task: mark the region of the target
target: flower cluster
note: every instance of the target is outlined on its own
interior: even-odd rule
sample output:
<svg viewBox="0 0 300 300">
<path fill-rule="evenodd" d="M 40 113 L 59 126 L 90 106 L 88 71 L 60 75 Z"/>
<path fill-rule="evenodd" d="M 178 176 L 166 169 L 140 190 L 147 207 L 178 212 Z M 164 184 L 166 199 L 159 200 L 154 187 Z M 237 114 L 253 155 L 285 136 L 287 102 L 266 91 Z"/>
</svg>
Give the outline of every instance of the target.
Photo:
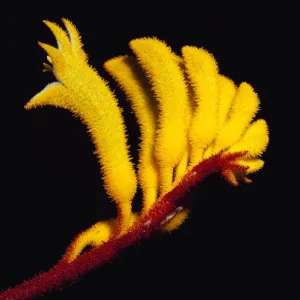
<svg viewBox="0 0 300 300">
<path fill-rule="evenodd" d="M 26 105 L 26 109 L 48 105 L 52 105 L 69 110 L 85 124 L 95 145 L 95 152 L 99 161 L 104 184 L 108 195 L 116 204 L 118 211 L 117 218 L 99 222 L 76 237 L 63 258 L 64 268 L 69 264 L 78 263 L 77 267 L 87 268 L 81 258 L 83 249 L 89 245 L 98 249 L 106 247 L 107 259 L 114 257 L 114 250 L 128 245 L 136 240 L 146 232 L 156 229 L 163 231 L 171 231 L 179 227 L 185 220 L 190 212 L 183 202 L 179 205 L 176 201 L 183 196 L 190 186 L 196 184 L 212 172 L 220 171 L 225 179 L 235 186 L 240 182 L 252 182 L 246 176 L 261 169 L 264 163 L 260 156 L 265 150 L 269 142 L 267 125 L 264 119 L 254 120 L 260 104 L 258 96 L 251 85 L 245 82 L 238 85 L 220 73 L 217 63 L 212 54 L 204 49 L 191 46 L 182 47 L 180 56 L 174 53 L 166 43 L 156 38 L 140 38 L 130 41 L 131 54 L 118 56 L 105 62 L 103 67 L 117 83 L 130 103 L 140 128 L 141 140 L 139 147 L 139 162 L 136 174 L 129 152 L 126 129 L 122 115 L 122 111 L 114 94 L 106 81 L 101 78 L 95 69 L 88 64 L 88 56 L 84 51 L 79 33 L 74 25 L 67 19 L 63 19 L 66 31 L 53 22 L 45 21 L 57 40 L 57 48 L 43 43 L 38 44 L 46 51 L 48 63 L 44 63 L 45 71 L 52 71 L 57 80 L 32 98 Z M 140 213 L 132 213 L 131 203 L 138 185 L 142 188 L 143 208 Z M 104 262 L 104 256 L 98 252 Z"/>
</svg>

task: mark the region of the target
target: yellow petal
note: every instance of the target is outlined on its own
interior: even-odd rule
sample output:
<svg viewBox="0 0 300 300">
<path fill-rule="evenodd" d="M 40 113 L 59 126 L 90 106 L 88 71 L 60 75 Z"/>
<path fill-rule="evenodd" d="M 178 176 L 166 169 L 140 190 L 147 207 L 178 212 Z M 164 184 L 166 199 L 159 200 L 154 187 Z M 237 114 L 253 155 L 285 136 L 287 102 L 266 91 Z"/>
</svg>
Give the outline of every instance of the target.
<svg viewBox="0 0 300 300">
<path fill-rule="evenodd" d="M 82 252 L 87 246 L 98 246 L 108 241 L 114 232 L 116 224 L 116 220 L 111 220 L 103 222 L 99 222 L 95 224 L 90 228 L 82 232 L 75 240 L 70 248 L 68 255 L 68 261 L 70 262 L 76 259 Z"/>
<path fill-rule="evenodd" d="M 78 63 L 78 59 L 70 59 L 66 64 L 61 52 L 57 49 L 48 45 L 41 44 L 53 61 L 54 72 L 59 78 L 67 89 L 69 97 L 66 99 L 53 98 L 56 102 L 50 104 L 57 105 L 62 104 L 76 114 L 88 128 L 95 146 L 97 156 L 101 165 L 105 188 L 109 196 L 116 202 L 120 220 L 124 232 L 128 228 L 131 215 L 131 202 L 136 191 L 137 186 L 135 173 L 128 149 L 125 126 L 120 108 L 114 95 L 109 88 L 107 84 L 98 74 L 94 69 L 84 62 Z"/>
<path fill-rule="evenodd" d="M 126 95 L 137 118 L 137 121 L 140 127 L 141 137 L 139 156 L 138 175 L 138 179 L 142 189 L 143 195 L 143 211 L 146 212 L 153 204 L 157 198 L 158 188 L 158 167 L 153 154 L 156 128 L 156 118 L 157 116 L 155 99 L 153 99 L 150 88 L 142 71 L 135 59 L 127 56 L 118 56 L 120 57 L 113 58 L 105 62 L 104 65 L 105 70 L 114 78 Z"/>
<path fill-rule="evenodd" d="M 41 107 L 47 105 L 51 105 L 67 109 L 71 109 L 69 105 L 70 101 L 70 96 L 67 90 L 61 83 L 55 82 L 54 83 L 48 84 L 42 91 L 37 94 L 25 105 L 25 109 L 31 109 L 37 107 Z"/>
<path fill-rule="evenodd" d="M 262 119 L 259 119 L 251 124 L 245 133 L 239 141 L 235 144 L 229 148 L 228 152 L 238 152 L 248 150 L 246 157 L 256 157 L 261 155 L 265 150 L 268 144 L 269 140 L 268 131 L 268 127 L 266 121 Z"/>
<path fill-rule="evenodd" d="M 57 24 L 48 21 L 44 21 L 45 24 L 47 25 L 54 35 L 56 39 L 58 46 L 59 49 L 66 55 L 71 55 L 72 51 L 72 47 L 69 39 L 65 31 L 60 28 Z"/>
<path fill-rule="evenodd" d="M 218 152 L 232 145 L 238 141 L 241 137 L 257 112 L 259 108 L 259 100 L 257 95 L 249 84 L 243 82 L 239 87 L 236 95 L 234 99 L 229 116 L 228 120 L 223 128 L 221 129 L 216 138 L 215 145 L 215 152 Z"/>
<path fill-rule="evenodd" d="M 254 158 L 249 158 L 251 159 L 247 159 L 238 161 L 238 165 L 239 164 L 243 166 L 247 166 L 249 168 L 246 170 L 246 174 L 249 174 L 254 173 L 260 170 L 264 165 L 264 161 L 260 159 Z"/>
<path fill-rule="evenodd" d="M 188 166 L 190 148 L 187 144 L 187 149 L 184 153 L 180 161 L 176 167 L 174 171 L 175 175 L 175 178 L 173 178 L 173 187 L 178 184 L 178 183 L 184 176 L 187 170 Z M 162 227 L 162 231 L 170 232 L 180 227 L 185 221 L 189 217 L 190 210 L 184 208 L 183 211 L 177 214 L 169 223 Z M 195 108 L 196 104 L 193 98 L 193 91 L 191 85 L 186 81 L 188 92 L 188 108 L 186 114 L 187 129 L 191 124 L 192 118 Z M 180 67 L 185 77 L 187 77 L 184 61 L 180 56 L 174 54 L 174 59 Z"/>
<path fill-rule="evenodd" d="M 226 77 L 222 75 L 218 75 L 219 95 L 219 103 L 218 124 L 218 129 L 223 128 L 224 125 L 227 120 L 231 105 L 233 100 L 236 93 L 236 87 L 233 81 Z"/>
<path fill-rule="evenodd" d="M 72 243 L 68 250 L 67 255 L 66 255 L 69 262 L 75 260 L 82 252 L 87 246 L 97 247 L 104 243 L 108 241 L 110 237 L 112 237 L 115 232 L 117 224 L 117 219 L 111 219 L 106 221 L 98 222 L 86 230 L 80 233 L 77 237 Z M 132 213 L 130 221 L 130 227 L 141 217 L 138 213 Z"/>
<path fill-rule="evenodd" d="M 189 158 L 190 148 L 189 144 L 187 144 L 187 148 L 178 164 L 175 169 L 175 176 L 174 180 L 173 185 L 175 185 L 179 182 L 186 172 L 188 165 Z M 186 117 L 187 128 L 189 128 L 190 127 L 196 104 L 193 98 L 193 91 L 191 86 L 187 80 L 186 81 L 187 88 L 188 94 L 188 104 L 186 113 L 185 117 Z M 176 55 L 175 54 L 174 58 L 177 63 L 180 67 L 186 79 L 187 76 L 185 67 L 184 62 L 182 58 Z"/>
<path fill-rule="evenodd" d="M 172 185 L 172 177 L 173 169 L 179 162 L 184 152 L 187 148 L 187 128 L 186 115 L 188 108 L 188 101 L 187 88 L 184 80 L 184 76 L 170 48 L 163 42 L 156 39 L 146 38 L 143 38 L 130 41 L 130 46 L 137 58 L 140 64 L 144 70 L 152 86 L 153 91 L 159 104 L 159 112 L 158 129 L 155 142 L 155 156 L 159 164 L 160 180 L 160 192 L 163 193 L 169 191 Z"/>
<path fill-rule="evenodd" d="M 78 31 L 75 26 L 72 22 L 65 18 L 62 19 L 62 20 L 68 32 L 70 39 L 74 55 L 82 59 L 82 60 L 86 62 L 88 61 L 88 57 L 84 50 L 83 49 L 83 45 L 81 41 L 81 37 Z"/>
<path fill-rule="evenodd" d="M 190 84 L 187 79 L 187 75 L 185 66 L 184 61 L 182 58 L 174 54 L 174 59 L 177 64 L 180 68 L 184 77 L 186 83 L 187 89 L 187 108 L 185 114 L 185 118 L 186 122 L 187 130 L 188 131 L 191 124 L 192 118 L 195 110 L 196 104 L 195 100 L 193 99 L 194 97 L 192 86 Z M 189 149 L 187 149 L 185 150 L 189 152 Z"/>
<path fill-rule="evenodd" d="M 219 102 L 218 93 L 218 85 L 217 81 L 218 71 L 218 67 L 216 62 L 212 55 L 205 50 L 189 46 L 182 47 L 182 52 L 189 81 L 193 89 L 195 98 L 197 105 L 192 121 L 189 134 L 189 140 L 191 148 L 190 159 L 192 166 L 200 162 L 202 158 L 204 149 L 212 142 L 216 134 L 217 126 L 217 115 Z"/>
<path fill-rule="evenodd" d="M 218 131 L 219 131 L 223 128 L 226 123 L 227 122 L 230 109 L 233 99 L 236 93 L 236 87 L 233 81 L 222 75 L 218 75 L 219 98 L 218 121 L 217 120 Z M 217 153 L 215 147 L 215 141 L 213 141 L 205 150 L 203 155 L 203 159 L 206 159 Z"/>
</svg>

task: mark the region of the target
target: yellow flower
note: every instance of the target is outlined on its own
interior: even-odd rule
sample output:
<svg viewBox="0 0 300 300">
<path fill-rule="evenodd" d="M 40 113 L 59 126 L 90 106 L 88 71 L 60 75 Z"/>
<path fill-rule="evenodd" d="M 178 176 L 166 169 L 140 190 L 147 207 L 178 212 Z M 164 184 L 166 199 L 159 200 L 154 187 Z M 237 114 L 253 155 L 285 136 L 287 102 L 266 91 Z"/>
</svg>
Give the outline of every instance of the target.
<svg viewBox="0 0 300 300">
<path fill-rule="evenodd" d="M 98 246 L 113 236 L 121 236 L 130 230 L 130 226 L 139 218 L 147 213 L 158 199 L 174 188 L 187 173 L 191 169 L 202 161 L 218 153 L 246 152 L 244 156 L 238 159 L 237 164 L 248 167 L 246 171 L 225 170 L 223 176 L 233 185 L 237 185 L 239 181 L 250 182 L 246 175 L 257 171 L 262 168 L 264 163 L 260 157 L 269 143 L 267 123 L 263 120 L 253 120 L 259 108 L 259 98 L 250 84 L 242 82 L 238 87 L 229 79 L 220 73 L 215 58 L 204 49 L 185 45 L 179 58 L 166 43 L 155 38 L 141 38 L 132 40 L 129 44 L 133 54 L 115 57 L 105 62 L 104 67 L 124 92 L 133 109 L 141 130 L 138 170 L 136 175 L 128 150 L 127 135 L 121 110 L 115 97 L 108 85 L 88 63 L 88 57 L 84 51 L 78 31 L 70 21 L 63 19 L 67 32 L 52 22 L 44 21 L 57 39 L 57 48 L 43 43 L 38 44 L 47 52 L 49 64 L 44 64 L 45 70 L 53 72 L 57 80 L 32 98 L 26 106 L 27 109 L 45 105 L 53 105 L 67 109 L 80 118 L 87 127 L 92 137 L 103 175 L 106 191 L 118 207 L 118 219 L 99 222 L 78 236 L 68 250 L 67 256 L 70 261 L 74 260 L 87 245 Z M 170 217 L 163 224 L 162 230 L 171 231 L 179 227 L 188 216 L 188 209 L 182 209 Z M 140 215 L 132 214 L 131 205 L 138 183 L 141 187 L 143 194 L 143 209 Z"/>
<path fill-rule="evenodd" d="M 116 203 L 119 211 L 119 230 L 121 234 L 128 229 L 131 217 L 131 201 L 136 191 L 136 177 L 132 162 L 129 156 L 125 128 L 120 108 L 114 95 L 110 90 L 107 84 L 97 73 L 94 69 L 87 64 L 87 55 L 84 53 L 78 32 L 70 21 L 63 19 L 69 35 L 55 24 L 47 21 L 45 23 L 51 30 L 57 39 L 58 49 L 43 43 L 38 43 L 49 55 L 52 66 L 47 69 L 52 69 L 55 76 L 58 81 L 49 85 L 42 91 L 32 98 L 25 108 L 29 109 L 37 106 L 50 105 L 58 106 L 69 110 L 74 114 L 79 117 L 88 128 L 96 148 L 96 153 L 101 166 L 105 187 L 108 194 Z"/>
</svg>

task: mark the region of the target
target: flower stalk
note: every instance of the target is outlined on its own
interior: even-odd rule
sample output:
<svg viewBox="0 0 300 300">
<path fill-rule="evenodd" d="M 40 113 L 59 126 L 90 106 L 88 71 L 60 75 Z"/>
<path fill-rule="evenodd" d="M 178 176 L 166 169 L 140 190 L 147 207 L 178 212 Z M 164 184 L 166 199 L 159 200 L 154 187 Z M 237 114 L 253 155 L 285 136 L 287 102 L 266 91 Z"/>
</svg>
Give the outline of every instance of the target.
<svg viewBox="0 0 300 300">
<path fill-rule="evenodd" d="M 226 155 L 219 154 L 203 161 L 190 170 L 174 189 L 168 192 L 163 197 L 156 201 L 152 208 L 145 214 L 129 229 L 127 233 L 119 237 L 115 236 L 100 246 L 96 247 L 81 255 L 71 262 L 67 261 L 67 256 L 64 256 L 52 269 L 0 294 L 0 300 L 21 300 L 32 299 L 37 296 L 44 294 L 50 291 L 59 289 L 65 283 L 74 281 L 94 269 L 113 259 L 123 250 L 141 239 L 149 237 L 154 231 L 159 230 L 164 223 L 164 219 L 173 213 L 179 207 L 185 207 L 186 203 L 185 195 L 188 193 L 189 189 L 203 181 L 209 175 L 216 172 L 225 172 L 226 170 L 239 171 L 244 171 L 248 168 L 237 164 L 237 160 L 245 155 L 245 151 Z"/>
</svg>

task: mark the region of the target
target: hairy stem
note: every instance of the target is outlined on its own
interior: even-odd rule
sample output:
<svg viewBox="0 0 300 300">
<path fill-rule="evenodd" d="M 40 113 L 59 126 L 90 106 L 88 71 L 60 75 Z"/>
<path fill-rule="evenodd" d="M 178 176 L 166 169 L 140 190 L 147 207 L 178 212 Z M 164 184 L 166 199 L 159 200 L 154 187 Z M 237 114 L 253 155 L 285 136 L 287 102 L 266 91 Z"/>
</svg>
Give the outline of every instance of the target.
<svg viewBox="0 0 300 300">
<path fill-rule="evenodd" d="M 75 281 L 88 272 L 116 257 L 121 250 L 141 239 L 147 237 L 156 229 L 160 227 L 165 218 L 175 210 L 179 206 L 185 206 L 185 200 L 184 196 L 192 186 L 201 182 L 204 178 L 212 173 L 231 169 L 243 171 L 245 167 L 239 166 L 236 160 L 245 155 L 245 151 L 226 155 L 220 154 L 214 156 L 201 162 L 188 172 L 180 182 L 169 192 L 160 198 L 147 213 L 140 218 L 128 231 L 128 232 L 120 237 L 113 237 L 107 242 L 83 254 L 73 261 L 69 263 L 64 257 L 51 269 L 0 294 L 0 300 L 4 300 L 30 299 L 61 287 L 64 283 Z"/>
</svg>

